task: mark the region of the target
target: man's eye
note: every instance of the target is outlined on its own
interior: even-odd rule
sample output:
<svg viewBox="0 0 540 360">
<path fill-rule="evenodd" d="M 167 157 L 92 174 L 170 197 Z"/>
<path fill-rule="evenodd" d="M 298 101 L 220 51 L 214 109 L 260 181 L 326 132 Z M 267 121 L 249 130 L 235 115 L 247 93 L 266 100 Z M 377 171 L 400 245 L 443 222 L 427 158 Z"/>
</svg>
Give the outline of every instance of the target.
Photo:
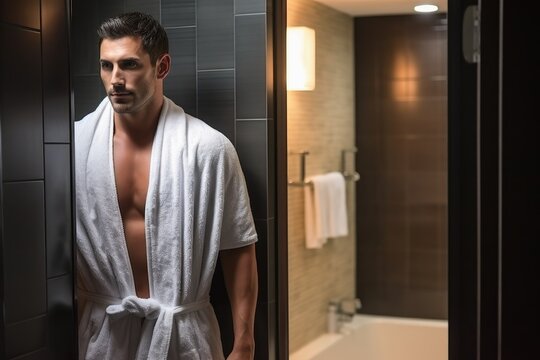
<svg viewBox="0 0 540 360">
<path fill-rule="evenodd" d="M 137 67 L 137 62 L 133 61 L 126 61 L 123 63 L 123 67 L 128 69 L 132 69 Z"/>
<path fill-rule="evenodd" d="M 113 66 L 109 63 L 102 62 L 100 66 L 101 66 L 101 69 L 106 70 L 110 70 L 112 67 Z"/>
</svg>

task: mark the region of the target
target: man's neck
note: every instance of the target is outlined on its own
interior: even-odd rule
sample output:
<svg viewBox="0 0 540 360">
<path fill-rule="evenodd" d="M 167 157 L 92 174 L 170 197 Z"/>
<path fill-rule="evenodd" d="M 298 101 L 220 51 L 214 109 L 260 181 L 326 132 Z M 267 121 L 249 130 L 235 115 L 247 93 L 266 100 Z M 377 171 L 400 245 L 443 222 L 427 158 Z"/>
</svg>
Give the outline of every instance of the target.
<svg viewBox="0 0 540 360">
<path fill-rule="evenodd" d="M 142 147 L 152 143 L 158 123 L 164 101 L 164 97 L 153 102 L 143 110 L 135 113 L 114 113 L 114 133 L 115 137 L 127 137 L 135 144 Z"/>
</svg>

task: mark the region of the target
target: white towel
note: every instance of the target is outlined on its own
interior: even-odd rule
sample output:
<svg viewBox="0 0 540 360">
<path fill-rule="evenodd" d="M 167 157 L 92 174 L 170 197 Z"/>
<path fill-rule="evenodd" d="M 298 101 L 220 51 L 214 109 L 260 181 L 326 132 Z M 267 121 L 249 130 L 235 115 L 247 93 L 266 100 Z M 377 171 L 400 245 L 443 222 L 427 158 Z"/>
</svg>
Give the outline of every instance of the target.
<svg viewBox="0 0 540 360">
<path fill-rule="evenodd" d="M 325 174 L 313 176 L 308 179 L 313 183 L 313 186 L 306 186 L 304 191 L 305 195 L 305 223 L 306 247 L 310 249 L 316 248 L 320 248 L 326 243 L 328 238 L 332 238 L 344 236 L 348 235 L 346 188 L 345 179 L 341 173 L 337 172 L 333 172 Z"/>
</svg>

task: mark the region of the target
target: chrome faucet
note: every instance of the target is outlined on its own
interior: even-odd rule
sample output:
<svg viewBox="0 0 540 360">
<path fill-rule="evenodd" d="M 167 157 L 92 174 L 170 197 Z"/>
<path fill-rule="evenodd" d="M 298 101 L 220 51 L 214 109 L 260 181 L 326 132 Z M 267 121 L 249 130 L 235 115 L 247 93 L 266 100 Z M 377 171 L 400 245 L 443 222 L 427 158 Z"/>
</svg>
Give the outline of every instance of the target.
<svg viewBox="0 0 540 360">
<path fill-rule="evenodd" d="M 340 320 L 347 322 L 351 321 L 354 316 L 361 307 L 362 306 L 359 298 L 344 298 L 339 301 L 338 312 L 340 315 Z"/>
<path fill-rule="evenodd" d="M 345 322 L 350 322 L 353 318 L 357 311 L 361 308 L 361 304 L 360 299 L 356 298 L 344 298 L 342 299 L 333 299 L 329 302 L 328 313 L 328 332 L 332 333 L 336 333 L 340 331 L 341 325 Z"/>
</svg>

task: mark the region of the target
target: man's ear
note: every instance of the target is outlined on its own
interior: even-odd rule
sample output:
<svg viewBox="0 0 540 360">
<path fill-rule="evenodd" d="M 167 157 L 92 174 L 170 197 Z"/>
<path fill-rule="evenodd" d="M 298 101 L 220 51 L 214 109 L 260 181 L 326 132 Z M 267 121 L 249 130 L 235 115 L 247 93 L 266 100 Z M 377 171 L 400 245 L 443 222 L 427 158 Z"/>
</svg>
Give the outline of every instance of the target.
<svg viewBox="0 0 540 360">
<path fill-rule="evenodd" d="M 160 79 L 164 79 L 168 74 L 170 70 L 171 62 L 171 58 L 169 54 L 164 54 L 158 59 L 157 66 L 157 78 Z"/>
</svg>

